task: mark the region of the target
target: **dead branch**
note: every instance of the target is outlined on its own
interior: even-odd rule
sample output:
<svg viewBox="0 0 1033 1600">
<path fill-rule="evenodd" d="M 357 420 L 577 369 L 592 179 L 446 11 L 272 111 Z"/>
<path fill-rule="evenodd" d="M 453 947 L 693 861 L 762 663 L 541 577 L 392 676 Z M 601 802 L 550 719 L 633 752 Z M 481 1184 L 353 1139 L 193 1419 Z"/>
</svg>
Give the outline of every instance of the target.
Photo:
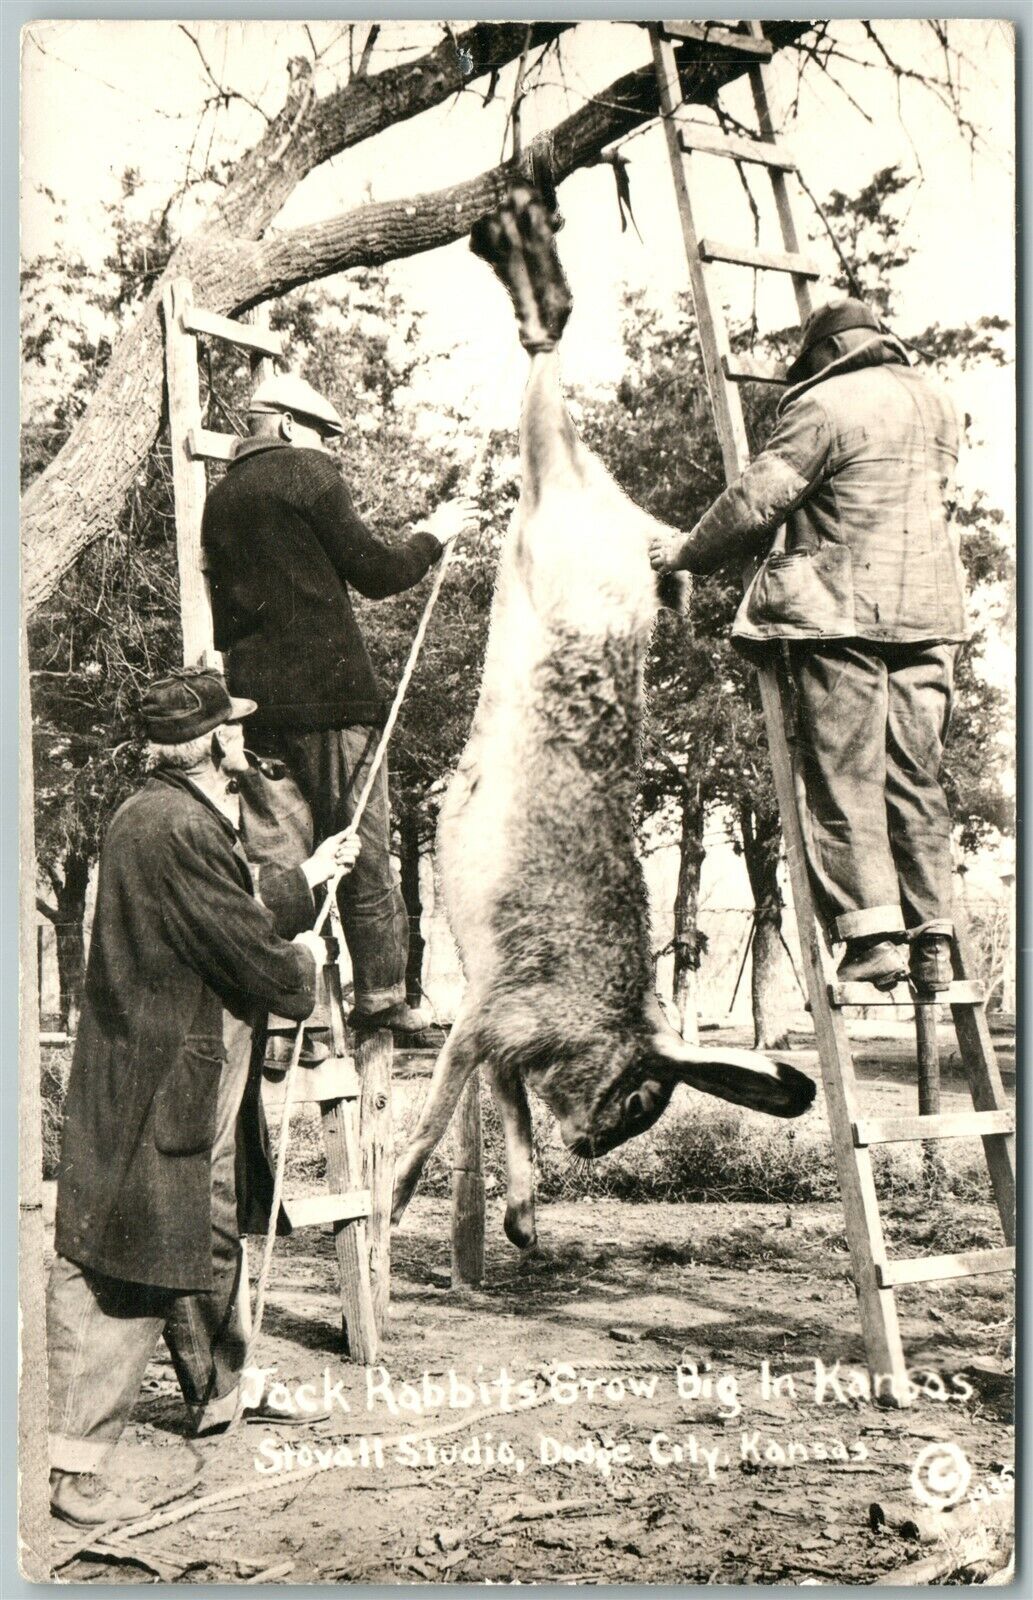
<svg viewBox="0 0 1033 1600">
<path fill-rule="evenodd" d="M 373 266 L 435 248 L 467 235 L 474 221 L 498 204 L 513 168 L 502 164 L 452 188 L 407 199 L 363 206 L 322 223 L 256 238 L 304 174 L 336 152 L 440 101 L 465 81 L 451 40 L 423 58 L 351 83 L 328 97 L 313 96 L 308 62 L 284 108 L 257 145 L 243 157 L 215 206 L 217 217 L 179 247 L 140 313 L 118 342 L 89 408 L 60 453 L 28 490 L 23 501 L 23 598 L 32 613 L 82 550 L 112 527 L 161 423 L 163 386 L 160 305 L 164 282 L 178 275 L 192 279 L 196 303 L 233 315 L 300 284 L 357 266 Z M 657 116 L 657 84 L 651 66 L 626 75 L 528 146 L 521 165 L 540 163 L 558 182 L 599 155 L 603 147 Z M 512 27 L 479 25 L 458 36 L 475 73 L 489 70 L 502 54 L 517 55 L 523 47 L 527 24 Z M 711 100 L 719 83 L 742 75 L 743 61 L 688 56 L 682 62 L 682 89 L 687 101 Z M 793 43 L 808 30 L 807 22 L 770 23 L 768 33 L 778 47 Z M 535 26 L 534 35 L 558 32 L 558 25 Z"/>
</svg>

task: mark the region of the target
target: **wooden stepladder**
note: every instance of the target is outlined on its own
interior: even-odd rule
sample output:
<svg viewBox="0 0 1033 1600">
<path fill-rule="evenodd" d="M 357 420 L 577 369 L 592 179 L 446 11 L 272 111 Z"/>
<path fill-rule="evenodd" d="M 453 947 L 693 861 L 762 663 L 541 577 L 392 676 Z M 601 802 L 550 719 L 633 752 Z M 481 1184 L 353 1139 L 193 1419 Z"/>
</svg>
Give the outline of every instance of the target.
<svg viewBox="0 0 1033 1600">
<path fill-rule="evenodd" d="M 790 754 L 788 686 L 778 665 L 764 665 L 759 671 L 760 692 L 818 1048 L 863 1335 L 876 1397 L 906 1405 L 910 1394 L 893 1290 L 897 1285 L 1013 1270 L 1015 1229 L 1014 1123 L 994 1055 L 981 992 L 964 938 L 956 933 L 952 946 L 954 982 L 942 998 L 950 1007 L 973 1102 L 972 1112 L 871 1118 L 861 1115 L 844 1011 L 849 1006 L 896 1003 L 869 984 L 838 984 L 815 913 L 804 850 L 806 804 L 799 768 Z M 810 283 L 819 277 L 818 267 L 801 253 L 789 182 L 796 164 L 775 132 L 766 68 L 773 50 L 758 21 L 743 24 L 741 29 L 672 21 L 650 25 L 655 68 L 710 396 L 728 481 L 738 478 L 750 457 L 737 383 L 745 381 L 783 382 L 781 375 L 759 372 L 751 362 L 733 355 L 711 264 L 723 262 L 790 277 L 801 323 L 811 310 Z M 874 1144 L 981 1136 L 1007 1247 L 912 1259 L 888 1258 L 869 1153 Z M 781 248 L 774 251 L 713 241 L 699 233 L 692 165 L 700 154 L 756 165 L 768 174 L 781 234 Z M 676 51 L 679 37 L 741 56 L 749 77 L 757 122 L 755 137 L 732 136 L 693 118 L 682 101 Z M 917 1007 L 927 1055 L 931 1007 Z"/>
<path fill-rule="evenodd" d="M 292 1227 L 332 1224 L 339 1269 L 343 1325 L 348 1353 L 356 1362 L 374 1362 L 387 1313 L 390 1279 L 389 1232 L 391 1188 L 390 1090 L 391 1034 L 382 1032 L 361 1036 L 355 1053 L 350 1052 L 342 1005 L 340 969 L 333 961 L 324 968 L 320 980 L 322 1011 L 329 1018 L 330 1056 L 316 1065 L 299 1067 L 290 1105 L 319 1104 L 329 1192 L 283 1202 Z M 249 351 L 255 381 L 271 372 L 272 359 L 282 354 L 280 336 L 264 327 L 240 323 L 194 306 L 190 281 L 178 278 L 166 287 L 163 298 L 167 389 L 185 664 L 218 664 L 201 541 L 201 522 L 207 488 L 205 461 L 229 462 L 237 440 L 234 435 L 210 431 L 202 424 L 197 340 L 221 340 Z M 262 1088 L 264 1107 L 271 1113 L 284 1105 L 284 1073 L 266 1064 Z"/>
</svg>

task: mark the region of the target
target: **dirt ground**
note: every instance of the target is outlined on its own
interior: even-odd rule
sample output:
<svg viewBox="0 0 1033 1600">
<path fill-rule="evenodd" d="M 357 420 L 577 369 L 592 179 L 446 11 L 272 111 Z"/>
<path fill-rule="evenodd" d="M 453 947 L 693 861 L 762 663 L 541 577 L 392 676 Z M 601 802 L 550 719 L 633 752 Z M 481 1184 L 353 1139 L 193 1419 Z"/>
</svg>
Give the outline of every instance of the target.
<svg viewBox="0 0 1033 1600">
<path fill-rule="evenodd" d="M 261 1343 L 261 1361 L 295 1398 L 302 1382 L 330 1395 L 331 1420 L 272 1430 L 244 1427 L 228 1440 L 190 1443 L 171 1367 L 157 1358 L 111 1473 L 135 1492 L 159 1499 L 192 1486 L 192 1496 L 243 1487 L 244 1495 L 122 1544 L 119 1555 L 83 1550 L 59 1575 L 78 1581 L 296 1582 L 874 1582 L 939 1547 L 916 1538 L 923 1513 L 914 1484 L 971 1471 L 967 1495 L 985 1508 L 1007 1485 L 1012 1457 L 1011 1277 L 983 1277 L 898 1291 L 903 1343 L 921 1392 L 908 1410 L 879 1409 L 859 1393 L 863 1354 L 839 1206 L 629 1204 L 611 1200 L 561 1202 L 540 1208 L 541 1251 L 522 1262 L 501 1235 L 501 1197 L 489 1199 L 486 1284 L 476 1292 L 449 1289 L 449 1202 L 418 1196 L 394 1241 L 393 1298 L 381 1369 L 358 1370 L 341 1359 L 334 1249 L 329 1231 L 305 1230 L 278 1247 Z M 894 1255 L 1000 1241 L 992 1205 L 896 1201 L 885 1217 Z M 903 1071 L 871 1047 L 863 1071 L 866 1111 L 885 1113 L 912 1103 Z M 56 1559 L 67 1558 L 87 1537 L 54 1523 Z"/>
</svg>

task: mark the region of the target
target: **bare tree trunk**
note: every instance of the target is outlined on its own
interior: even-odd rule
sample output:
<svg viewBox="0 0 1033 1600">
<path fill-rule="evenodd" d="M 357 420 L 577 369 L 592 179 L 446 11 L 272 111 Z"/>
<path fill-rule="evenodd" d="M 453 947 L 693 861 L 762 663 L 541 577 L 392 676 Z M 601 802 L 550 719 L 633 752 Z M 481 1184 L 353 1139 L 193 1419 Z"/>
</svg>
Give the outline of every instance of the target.
<svg viewBox="0 0 1033 1600">
<path fill-rule="evenodd" d="M 115 347 L 107 371 L 82 419 L 58 455 L 28 489 L 22 501 L 23 601 L 29 614 L 42 602 L 79 553 L 117 523 L 127 493 L 157 435 L 163 420 L 163 351 L 160 309 L 164 284 L 172 277 L 190 278 L 198 306 L 225 314 L 238 314 L 291 288 L 355 266 L 375 265 L 432 249 L 466 236 L 475 221 L 498 204 L 513 167 L 507 162 L 442 191 L 362 207 L 308 226 L 265 232 L 300 178 L 340 150 L 447 98 L 454 90 L 458 59 L 444 52 L 427 78 L 426 60 L 359 80 L 333 95 L 314 98 L 309 83 L 294 79 L 285 107 L 257 145 L 237 159 L 233 177 L 204 225 L 175 250 L 160 281 Z M 657 83 L 651 66 L 627 74 L 528 145 L 520 164 L 531 170 L 540 164 L 558 183 L 576 169 L 597 161 L 608 144 L 658 115 Z M 687 101 L 709 102 L 718 88 L 746 71 L 745 60 L 701 45 L 683 54 L 681 82 Z M 458 39 L 471 60 L 467 78 L 490 70 L 523 52 L 527 26 L 481 25 Z M 766 32 L 778 48 L 808 31 L 808 22 L 770 23 Z M 543 39 L 556 25 L 535 25 Z"/>
<path fill-rule="evenodd" d="M 420 836 L 418 815 L 415 810 L 405 810 L 399 822 L 400 843 L 401 887 L 409 921 L 409 941 L 406 974 L 406 1000 L 411 1007 L 419 1007 L 424 993 L 422 982 L 425 947 L 421 924 L 423 906 L 420 883 Z"/>
<path fill-rule="evenodd" d="M 699 897 L 702 862 L 705 854 L 702 839 L 704 813 L 697 786 L 695 800 L 686 792 L 683 797 L 679 871 L 674 908 L 674 930 L 673 947 L 674 961 L 673 994 L 682 1036 L 689 1044 L 699 1044 L 699 971 L 706 942 L 698 927 Z"/>
<path fill-rule="evenodd" d="M 782 967 L 782 903 L 778 872 L 781 832 L 777 810 L 758 813 L 749 805 L 740 806 L 739 818 L 744 857 L 754 899 L 755 917 L 752 958 L 752 995 L 755 1049 L 785 1048 L 788 1044 L 788 1035 L 779 995 L 779 978 Z"/>
<path fill-rule="evenodd" d="M 85 973 L 85 953 L 84 924 L 88 883 L 91 863 L 86 856 L 73 852 L 65 860 L 63 885 L 58 900 L 59 919 L 56 925 L 56 945 L 62 1026 L 68 1033 L 75 1033 L 82 1004 Z"/>
<path fill-rule="evenodd" d="M 56 903 L 52 906 L 37 898 L 36 907 L 53 924 L 58 969 L 60 1026 L 69 1033 L 75 1033 L 82 1004 L 85 969 L 85 944 L 84 929 L 86 900 L 91 862 L 89 858 L 77 851 L 70 851 L 63 864 L 63 876 L 58 880 L 56 873 L 50 873 Z"/>
</svg>

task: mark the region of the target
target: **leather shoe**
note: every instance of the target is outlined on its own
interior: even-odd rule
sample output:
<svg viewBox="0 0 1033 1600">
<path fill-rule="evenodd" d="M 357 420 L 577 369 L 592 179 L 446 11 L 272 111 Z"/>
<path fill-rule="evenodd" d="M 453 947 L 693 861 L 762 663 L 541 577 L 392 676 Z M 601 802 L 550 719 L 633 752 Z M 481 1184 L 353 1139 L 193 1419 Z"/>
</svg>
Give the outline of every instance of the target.
<svg viewBox="0 0 1033 1600">
<path fill-rule="evenodd" d="M 847 938 L 845 952 L 836 971 L 840 982 L 864 982 L 873 984 L 879 990 L 888 991 L 907 977 L 907 967 L 903 950 L 898 942 L 886 936 Z"/>
<path fill-rule="evenodd" d="M 267 1426 L 279 1426 L 300 1427 L 320 1424 L 330 1420 L 330 1412 L 325 1409 L 289 1412 L 272 1406 L 265 1398 L 256 1405 L 243 1407 L 240 1423 Z M 228 1417 L 222 1420 L 198 1427 L 193 1436 L 199 1439 L 216 1437 L 226 1432 L 230 1421 Z"/>
<path fill-rule="evenodd" d="M 97 1474 L 55 1470 L 50 1473 L 50 1504 L 52 1515 L 77 1527 L 87 1528 L 116 1523 L 127 1523 L 144 1518 L 152 1509 L 147 1503 L 106 1487 Z"/>
<path fill-rule="evenodd" d="M 431 1025 L 429 1020 L 422 1012 L 403 1003 L 398 1004 L 373 1014 L 364 1014 L 353 1011 L 349 1019 L 351 1028 L 372 1031 L 379 1029 L 390 1029 L 393 1033 L 405 1036 L 423 1035 Z"/>
<path fill-rule="evenodd" d="M 953 972 L 951 956 L 951 941 L 946 935 L 938 934 L 918 935 L 911 943 L 910 968 L 912 981 L 917 992 L 932 994 L 948 989 L 953 981 Z"/>
</svg>

